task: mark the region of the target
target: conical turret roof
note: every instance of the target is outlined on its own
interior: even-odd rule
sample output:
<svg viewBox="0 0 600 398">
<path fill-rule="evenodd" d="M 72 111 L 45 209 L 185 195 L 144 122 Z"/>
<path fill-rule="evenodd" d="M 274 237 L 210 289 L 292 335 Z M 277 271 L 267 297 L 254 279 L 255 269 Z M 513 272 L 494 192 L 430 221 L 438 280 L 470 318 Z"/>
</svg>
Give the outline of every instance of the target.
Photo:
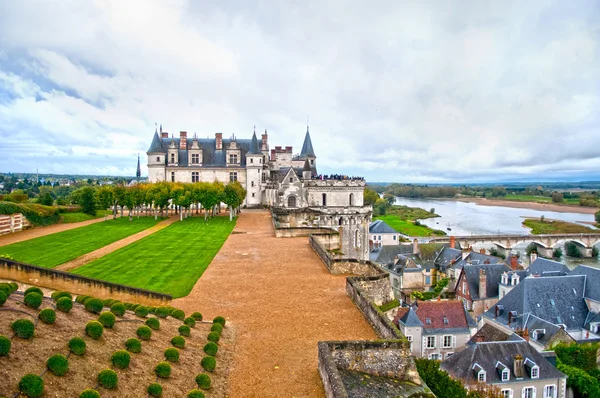
<svg viewBox="0 0 600 398">
<path fill-rule="evenodd" d="M 148 154 L 151 153 L 163 153 L 165 152 L 162 146 L 162 143 L 157 131 L 155 129 L 155 133 L 150 147 L 147 152 Z"/>
<path fill-rule="evenodd" d="M 262 154 L 259 147 L 258 142 L 256 135 L 256 133 L 254 132 L 249 149 L 248 153 L 246 154 L 253 155 L 258 154 L 258 155 Z"/>
<path fill-rule="evenodd" d="M 304 158 L 309 156 L 313 157 L 317 157 L 316 156 L 314 152 L 311 140 L 308 127 L 307 128 L 307 129 L 303 145 L 301 152 L 300 157 L 304 157 Z"/>
</svg>

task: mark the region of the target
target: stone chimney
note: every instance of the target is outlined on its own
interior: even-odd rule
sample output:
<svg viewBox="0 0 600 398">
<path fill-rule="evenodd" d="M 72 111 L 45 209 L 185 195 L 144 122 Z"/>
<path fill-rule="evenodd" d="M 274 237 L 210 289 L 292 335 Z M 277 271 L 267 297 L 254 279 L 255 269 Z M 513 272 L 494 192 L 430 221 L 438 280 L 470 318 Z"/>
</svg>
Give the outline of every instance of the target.
<svg viewBox="0 0 600 398">
<path fill-rule="evenodd" d="M 293 147 L 291 146 L 286 146 L 285 149 L 286 152 L 291 153 L 292 153 L 293 149 Z"/>
<path fill-rule="evenodd" d="M 168 132 L 162 132 L 161 130 L 161 138 L 168 138 Z"/>
<path fill-rule="evenodd" d="M 537 253 L 533 252 L 530 255 L 530 264 L 534 262 L 538 257 Z"/>
<path fill-rule="evenodd" d="M 486 254 L 486 252 L 485 248 L 481 248 L 480 250 L 480 254 Z"/>
<path fill-rule="evenodd" d="M 450 236 L 450 248 L 454 249 L 455 247 L 455 236 Z"/>
<path fill-rule="evenodd" d="M 222 144 L 222 133 L 215 133 L 216 146 L 216 150 L 221 150 L 223 149 Z"/>
<path fill-rule="evenodd" d="M 180 131 L 180 149 L 187 149 L 187 132 L 183 131 Z"/>
<path fill-rule="evenodd" d="M 513 270 L 517 270 L 518 268 L 518 258 L 514 255 L 510 257 L 510 262 L 512 271 Z"/>
<path fill-rule="evenodd" d="M 268 136 L 266 128 L 264 134 L 262 134 L 261 147 L 261 151 L 265 151 L 268 150 Z"/>
<path fill-rule="evenodd" d="M 483 299 L 487 298 L 487 278 L 485 269 L 481 268 L 479 272 L 479 298 Z"/>
<path fill-rule="evenodd" d="M 420 250 L 418 240 L 415 238 L 413 241 L 413 249 L 412 253 L 413 255 L 417 255 L 420 254 Z"/>
<path fill-rule="evenodd" d="M 516 354 L 514 357 L 513 364 L 513 371 L 517 379 L 522 379 L 524 374 L 524 363 L 523 358 L 520 354 Z"/>
<path fill-rule="evenodd" d="M 525 341 L 529 342 L 529 335 L 528 328 L 526 328 L 523 330 L 523 334 L 522 336 Z"/>
</svg>

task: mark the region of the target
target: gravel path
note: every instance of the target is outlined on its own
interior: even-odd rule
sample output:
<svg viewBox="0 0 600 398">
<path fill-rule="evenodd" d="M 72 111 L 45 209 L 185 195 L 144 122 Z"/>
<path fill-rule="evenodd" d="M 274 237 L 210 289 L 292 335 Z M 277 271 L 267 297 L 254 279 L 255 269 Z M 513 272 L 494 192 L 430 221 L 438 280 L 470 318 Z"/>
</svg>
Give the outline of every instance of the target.
<svg viewBox="0 0 600 398">
<path fill-rule="evenodd" d="M 234 362 L 230 377 L 230 397 L 325 397 L 317 367 L 317 341 L 329 340 L 375 339 L 376 335 L 345 293 L 345 276 L 331 275 L 310 247 L 307 238 L 274 238 L 270 213 L 266 211 L 244 211 L 238 219 L 236 228 L 188 296 L 173 301 L 173 305 L 188 313 L 200 309 L 208 320 L 222 314 L 236 329 L 236 342 Z"/>
</svg>

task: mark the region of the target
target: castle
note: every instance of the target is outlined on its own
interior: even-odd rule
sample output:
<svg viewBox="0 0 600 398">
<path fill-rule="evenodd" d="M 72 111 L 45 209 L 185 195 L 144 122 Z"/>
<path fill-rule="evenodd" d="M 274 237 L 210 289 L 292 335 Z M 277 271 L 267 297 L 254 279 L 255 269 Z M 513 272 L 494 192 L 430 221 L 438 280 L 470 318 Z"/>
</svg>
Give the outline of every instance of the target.
<svg viewBox="0 0 600 398">
<path fill-rule="evenodd" d="M 317 173 L 316 159 L 308 127 L 300 154 L 293 155 L 292 146 L 269 148 L 267 130 L 262 134 L 259 142 L 255 131 L 250 139 L 240 139 L 234 136 L 225 140 L 222 133 L 216 133 L 213 138 L 188 137 L 188 133 L 182 130 L 177 138 L 164 131 L 161 124 L 160 130 L 155 131 L 148 153 L 148 182 L 170 181 L 182 182 L 220 181 L 224 183 L 238 180 L 248 192 L 242 207 L 251 208 L 266 206 L 272 209 L 276 227 L 295 231 L 292 235 L 302 234 L 301 229 L 310 231 L 316 228 L 323 228 L 340 232 L 343 253 L 363 261 L 368 258 L 368 226 L 372 216 L 371 206 L 364 206 L 365 179 L 340 175 L 322 176 Z"/>
</svg>

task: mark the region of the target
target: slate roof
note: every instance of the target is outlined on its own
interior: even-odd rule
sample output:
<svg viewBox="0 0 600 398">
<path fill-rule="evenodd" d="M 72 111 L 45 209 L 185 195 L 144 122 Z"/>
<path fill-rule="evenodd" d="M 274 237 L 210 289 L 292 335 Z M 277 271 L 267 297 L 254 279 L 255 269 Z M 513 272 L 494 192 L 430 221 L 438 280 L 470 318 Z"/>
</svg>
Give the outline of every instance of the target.
<svg viewBox="0 0 600 398">
<path fill-rule="evenodd" d="M 166 151 L 162 146 L 162 142 L 159 136 L 157 131 L 155 131 L 151 145 L 147 152 L 147 154 L 154 153 L 166 153 Z"/>
<path fill-rule="evenodd" d="M 402 307 L 397 313 L 393 323 L 401 322 L 406 326 L 422 326 L 424 334 L 468 332 L 468 328 L 476 328 L 476 324 L 472 317 L 466 312 L 461 301 L 455 300 L 450 301 L 420 301 L 406 310 Z"/>
<path fill-rule="evenodd" d="M 486 323 L 471 338 L 470 343 L 481 342 L 498 342 L 511 340 L 517 338 L 515 339 L 521 342 L 522 338 L 515 334 L 508 334 L 497 328 L 488 323 Z"/>
<path fill-rule="evenodd" d="M 516 311 L 517 315 L 511 319 L 511 328 L 525 328 L 529 315 L 533 315 L 548 322 L 555 324 L 565 324 L 568 329 L 579 329 L 583 327 L 588 315 L 588 310 L 583 295 L 586 277 L 581 275 L 568 276 L 561 277 L 532 277 L 524 279 L 502 298 L 498 301 L 496 305 L 482 315 L 483 316 L 508 326 L 508 315 L 510 311 Z M 495 317 L 496 307 L 503 308 L 498 317 Z"/>
<path fill-rule="evenodd" d="M 398 234 L 398 232 L 392 228 L 386 223 L 382 220 L 376 220 L 372 222 L 371 222 L 369 226 L 369 233 L 374 234 L 385 234 L 389 233 L 394 234 Z"/>
<path fill-rule="evenodd" d="M 600 269 L 591 267 L 584 265 L 580 265 L 572 270 L 568 275 L 586 275 L 586 280 L 585 291 L 584 293 L 585 297 L 595 301 L 600 302 Z"/>
<path fill-rule="evenodd" d="M 465 275 L 466 280 L 468 285 L 470 294 L 472 299 L 475 300 L 480 298 L 479 282 L 480 278 L 479 279 L 480 270 L 485 270 L 486 274 L 486 298 L 497 297 L 499 294 L 499 284 L 501 281 L 501 277 L 504 272 L 510 271 L 510 269 L 503 261 L 502 263 L 492 264 L 483 264 L 473 265 L 465 264 L 462 271 Z"/>
<path fill-rule="evenodd" d="M 550 340 L 561 328 L 557 325 L 540 318 L 534 315 L 530 314 L 527 318 L 525 322 L 525 326 L 528 330 L 529 335 L 531 340 L 536 341 L 544 347 Z M 537 339 L 534 339 L 534 331 L 537 330 L 543 330 L 543 334 L 538 334 Z"/>
<path fill-rule="evenodd" d="M 501 263 L 506 265 L 504 260 L 498 257 L 493 256 L 476 252 L 469 252 L 467 256 L 463 259 L 459 259 L 453 266 L 457 269 L 462 269 L 466 265 L 476 265 L 485 264 L 487 260 L 490 264 L 494 264 Z"/>
<path fill-rule="evenodd" d="M 404 326 L 411 327 L 415 326 L 420 327 L 424 326 L 423 325 L 412 306 L 410 307 L 403 307 L 398 310 L 393 323 L 398 324 L 400 321 Z"/>
<path fill-rule="evenodd" d="M 566 378 L 563 373 L 559 371 L 543 356 L 525 341 L 507 341 L 503 342 L 484 342 L 471 344 L 461 351 L 442 362 L 441 367 L 453 377 L 462 380 L 466 384 L 472 384 L 477 382 L 476 374 L 472 368 L 477 364 L 486 372 L 486 383 L 502 385 L 516 381 L 516 376 L 514 372 L 514 358 L 517 354 L 522 356 L 524 365 L 522 372 L 523 378 L 519 382 L 532 380 L 528 369 L 525 363 L 528 359 L 539 366 L 539 380 Z M 497 367 L 498 361 L 510 370 L 510 380 L 503 382 Z"/>
<path fill-rule="evenodd" d="M 255 131 L 252 136 L 250 146 L 248 152 L 248 154 L 262 154 L 259 147 Z"/>
<path fill-rule="evenodd" d="M 544 276 L 563 276 L 569 274 L 570 270 L 565 264 L 559 262 L 546 259 L 539 257 L 533 262 L 532 262 L 526 270 L 527 275 Z"/>
<path fill-rule="evenodd" d="M 300 158 L 305 158 L 308 156 L 316 157 L 313 148 L 310 136 L 308 126 L 307 129 L 302 149 L 300 154 Z"/>
<path fill-rule="evenodd" d="M 380 251 L 379 255 L 375 261 L 376 263 L 385 265 L 389 264 L 393 264 L 395 257 L 399 255 L 403 255 L 412 254 L 413 248 L 414 247 L 410 244 L 406 245 L 397 245 L 383 246 Z"/>
<path fill-rule="evenodd" d="M 444 272 L 454 262 L 461 258 L 462 254 L 462 251 L 458 249 L 449 247 L 444 247 L 438 254 L 434 261 L 437 268 Z"/>
</svg>

